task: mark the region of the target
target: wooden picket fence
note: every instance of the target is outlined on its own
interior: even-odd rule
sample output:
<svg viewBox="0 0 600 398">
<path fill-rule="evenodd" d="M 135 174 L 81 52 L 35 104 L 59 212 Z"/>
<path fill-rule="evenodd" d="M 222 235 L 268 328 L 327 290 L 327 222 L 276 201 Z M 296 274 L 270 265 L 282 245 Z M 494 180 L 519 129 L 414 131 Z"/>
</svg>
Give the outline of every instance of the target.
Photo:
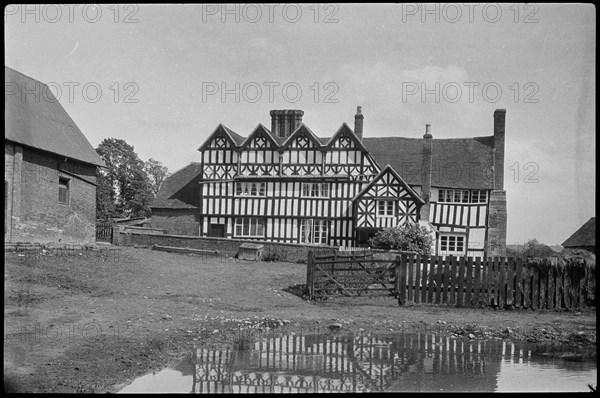
<svg viewBox="0 0 600 398">
<path fill-rule="evenodd" d="M 307 266 L 307 283 L 310 300 L 341 295 L 354 296 L 377 293 L 395 296 L 401 305 L 408 302 L 478 308 L 483 307 L 545 309 L 586 308 L 588 299 L 583 278 L 558 267 L 539 267 L 526 263 L 524 259 L 455 257 L 445 257 L 439 256 L 423 257 L 416 255 L 402 254 L 391 260 L 375 260 L 372 254 L 361 254 L 357 252 L 344 258 L 334 255 L 316 257 L 310 251 Z"/>
<path fill-rule="evenodd" d="M 114 225 L 111 223 L 96 222 L 96 241 L 99 241 L 112 243 Z"/>
</svg>

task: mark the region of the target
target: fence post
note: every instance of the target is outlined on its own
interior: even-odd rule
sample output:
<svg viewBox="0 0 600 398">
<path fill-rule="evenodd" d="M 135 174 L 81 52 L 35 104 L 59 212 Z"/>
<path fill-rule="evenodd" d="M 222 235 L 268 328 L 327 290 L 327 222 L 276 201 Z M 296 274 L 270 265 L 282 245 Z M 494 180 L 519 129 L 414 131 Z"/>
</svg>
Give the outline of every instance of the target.
<svg viewBox="0 0 600 398">
<path fill-rule="evenodd" d="M 307 285 L 309 296 L 309 300 L 313 300 L 314 296 L 314 253 L 312 250 L 308 252 L 307 267 Z"/>
<path fill-rule="evenodd" d="M 399 305 L 403 305 L 406 300 L 406 289 L 405 266 L 407 263 L 407 257 L 406 253 L 396 257 L 396 270 L 395 274 L 396 278 L 395 282 Z"/>
</svg>

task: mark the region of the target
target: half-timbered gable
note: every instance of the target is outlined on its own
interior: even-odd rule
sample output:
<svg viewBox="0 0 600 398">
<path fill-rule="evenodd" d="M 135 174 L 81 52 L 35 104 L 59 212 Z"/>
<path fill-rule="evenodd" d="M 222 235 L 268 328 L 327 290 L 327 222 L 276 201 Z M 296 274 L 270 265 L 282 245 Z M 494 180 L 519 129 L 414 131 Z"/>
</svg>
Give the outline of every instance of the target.
<svg viewBox="0 0 600 398">
<path fill-rule="evenodd" d="M 305 176 L 318 176 L 323 175 L 323 155 L 324 149 L 319 140 L 308 127 L 303 124 L 283 143 L 281 150 L 282 155 L 281 170 L 281 174 L 288 176 L 304 175 Z"/>
<path fill-rule="evenodd" d="M 276 176 L 279 172 L 279 144 L 267 129 L 260 123 L 244 142 L 240 148 L 240 161 L 238 175 L 243 176 Z"/>
<path fill-rule="evenodd" d="M 403 225 L 407 223 L 417 223 L 419 216 L 419 208 L 424 202 L 396 172 L 388 164 L 376 178 L 372 181 L 353 199 L 356 224 L 356 228 L 375 229 L 390 228 Z"/>
</svg>

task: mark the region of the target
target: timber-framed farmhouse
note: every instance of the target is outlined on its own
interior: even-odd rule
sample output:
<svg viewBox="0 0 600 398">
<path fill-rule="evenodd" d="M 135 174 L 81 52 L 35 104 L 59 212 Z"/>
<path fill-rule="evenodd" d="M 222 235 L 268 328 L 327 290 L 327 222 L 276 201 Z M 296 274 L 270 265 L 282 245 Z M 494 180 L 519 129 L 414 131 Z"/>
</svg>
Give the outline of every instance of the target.
<svg viewBox="0 0 600 398">
<path fill-rule="evenodd" d="M 505 110 L 497 109 L 493 116 L 493 135 L 472 138 L 434 139 L 427 124 L 424 138 L 384 137 L 363 137 L 363 113 L 358 106 L 353 130 L 345 123 L 329 138 L 318 137 L 302 121 L 302 110 L 271 110 L 271 130 L 260 124 L 245 138 L 220 124 L 199 148 L 201 162 L 193 163 L 170 176 L 165 182 L 152 206 L 152 225 L 179 234 L 338 246 L 367 246 L 369 238 L 381 229 L 407 223 L 418 223 L 428 228 L 435 241 L 434 253 L 439 255 L 500 256 L 505 254 L 506 238 L 506 196 L 503 179 L 504 157 Z"/>
</svg>

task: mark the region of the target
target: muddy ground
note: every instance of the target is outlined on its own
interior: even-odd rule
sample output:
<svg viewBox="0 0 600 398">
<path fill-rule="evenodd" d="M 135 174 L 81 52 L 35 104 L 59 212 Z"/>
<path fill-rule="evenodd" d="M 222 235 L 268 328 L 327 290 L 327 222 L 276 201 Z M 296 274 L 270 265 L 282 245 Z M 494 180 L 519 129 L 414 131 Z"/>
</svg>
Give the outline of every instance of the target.
<svg viewBox="0 0 600 398">
<path fill-rule="evenodd" d="M 217 347 L 232 343 L 242 330 L 267 332 L 271 330 L 320 332 L 337 322 L 341 332 L 355 332 L 361 329 L 374 332 L 425 331 L 440 334 L 455 334 L 458 338 L 523 340 L 539 344 L 540 351 L 553 352 L 557 345 L 568 344 L 573 357 L 596 357 L 596 309 L 580 311 L 465 309 L 431 305 L 408 305 L 400 307 L 394 298 L 367 298 L 330 300 L 316 303 L 303 300 L 288 287 L 305 283 L 306 265 L 276 262 L 252 262 L 228 258 L 174 254 L 143 249 L 103 247 L 95 250 L 75 250 L 17 253 L 5 252 L 4 374 L 5 390 L 23 392 L 116 392 L 135 377 L 176 364 L 194 347 L 203 346 Z"/>
</svg>

